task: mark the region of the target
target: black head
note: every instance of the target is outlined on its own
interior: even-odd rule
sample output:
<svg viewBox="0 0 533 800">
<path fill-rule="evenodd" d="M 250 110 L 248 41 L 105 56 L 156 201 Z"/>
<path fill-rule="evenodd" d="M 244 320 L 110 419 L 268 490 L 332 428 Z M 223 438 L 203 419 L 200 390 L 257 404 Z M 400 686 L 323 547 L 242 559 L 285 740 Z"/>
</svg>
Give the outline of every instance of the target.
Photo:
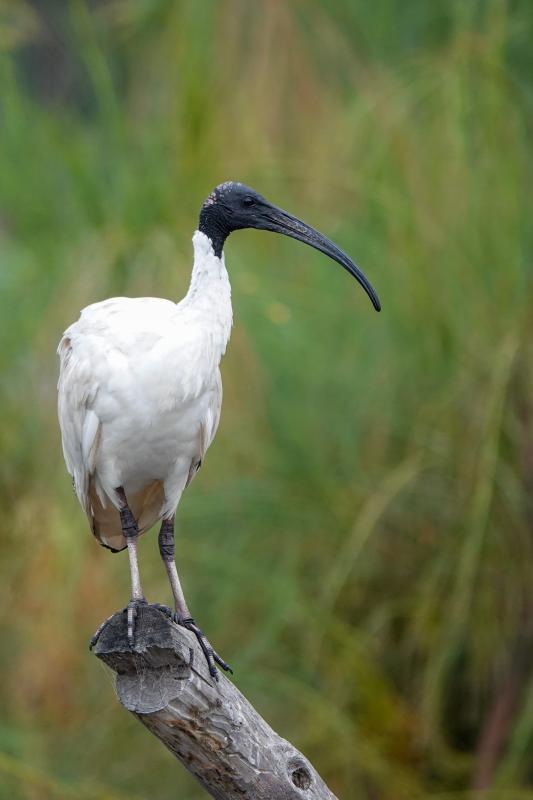
<svg viewBox="0 0 533 800">
<path fill-rule="evenodd" d="M 265 208 L 269 206 L 268 202 L 254 190 L 238 182 L 228 181 L 216 187 L 204 202 L 201 209 L 199 229 L 208 235 L 213 243 L 215 254 L 220 257 L 225 240 L 232 231 L 245 228 L 255 227 L 261 207 Z"/>
<path fill-rule="evenodd" d="M 280 233 L 301 241 L 324 253 L 345 268 L 362 286 L 369 296 L 375 309 L 379 311 L 381 307 L 376 292 L 357 265 L 341 250 L 332 242 L 310 226 L 293 216 L 271 204 L 263 196 L 241 183 L 229 181 L 216 187 L 203 204 L 200 212 L 199 229 L 210 238 L 216 255 L 220 257 L 226 239 L 232 231 L 247 228 L 256 228 Z"/>
</svg>

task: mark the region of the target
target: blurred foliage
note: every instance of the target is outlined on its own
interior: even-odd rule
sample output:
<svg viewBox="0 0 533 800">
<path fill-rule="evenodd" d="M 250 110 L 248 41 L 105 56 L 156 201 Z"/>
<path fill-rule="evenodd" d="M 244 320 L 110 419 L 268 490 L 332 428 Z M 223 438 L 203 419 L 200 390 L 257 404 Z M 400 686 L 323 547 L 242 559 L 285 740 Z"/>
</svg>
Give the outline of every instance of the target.
<svg viewBox="0 0 533 800">
<path fill-rule="evenodd" d="M 128 598 L 128 564 L 96 545 L 73 495 L 63 466 L 55 413 L 56 341 L 83 305 L 116 294 L 180 297 L 187 287 L 191 260 L 190 240 L 200 203 L 214 185 L 227 178 L 242 180 L 327 233 L 356 258 L 381 294 L 381 316 L 342 270 L 296 242 L 249 230 L 231 238 L 225 250 L 234 289 L 235 329 L 223 367 L 225 398 L 221 427 L 202 472 L 184 498 L 178 513 L 178 562 L 191 606 L 218 649 L 236 667 L 236 682 L 278 730 L 305 751 L 340 798 L 358 800 L 525 800 L 533 797 L 533 319 L 532 262 L 533 8 L 529 0 L 372 0 L 304 0 L 251 3 L 244 0 L 56 0 L 45 3 L 4 0 L 0 3 L 0 394 L 0 628 L 0 797 L 27 800 L 204 797 L 192 778 L 113 701 L 111 681 L 86 650 L 95 626 Z M 166 601 L 169 594 L 152 534 L 141 542 L 141 565 L 149 599 Z"/>
</svg>

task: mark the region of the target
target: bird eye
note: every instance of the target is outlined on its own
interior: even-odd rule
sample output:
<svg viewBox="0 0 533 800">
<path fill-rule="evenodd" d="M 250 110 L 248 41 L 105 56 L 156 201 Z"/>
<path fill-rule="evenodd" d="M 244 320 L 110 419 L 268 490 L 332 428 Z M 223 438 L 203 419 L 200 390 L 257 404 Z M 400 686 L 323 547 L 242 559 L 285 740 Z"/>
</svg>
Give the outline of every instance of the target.
<svg viewBox="0 0 533 800">
<path fill-rule="evenodd" d="M 253 197 L 249 196 L 247 196 L 243 198 L 243 205 L 248 206 L 248 207 L 253 205 L 254 204 L 254 200 Z"/>
</svg>

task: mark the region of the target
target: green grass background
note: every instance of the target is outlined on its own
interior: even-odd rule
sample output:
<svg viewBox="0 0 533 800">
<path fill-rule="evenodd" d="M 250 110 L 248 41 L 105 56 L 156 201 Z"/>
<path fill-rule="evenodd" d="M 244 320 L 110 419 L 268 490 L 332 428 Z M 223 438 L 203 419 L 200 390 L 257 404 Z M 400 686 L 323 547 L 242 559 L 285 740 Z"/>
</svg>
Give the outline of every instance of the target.
<svg viewBox="0 0 533 800">
<path fill-rule="evenodd" d="M 0 797 L 16 800 L 196 799 L 205 796 L 193 780 L 114 700 L 110 676 L 86 650 L 95 626 L 129 598 L 127 561 L 98 547 L 74 498 L 63 464 L 55 412 L 56 342 L 84 305 L 115 294 L 181 297 L 189 280 L 192 236 L 201 200 L 221 180 L 240 179 L 331 236 L 359 262 L 380 293 L 384 311 L 377 316 L 363 293 L 338 266 L 296 242 L 255 231 L 239 232 L 225 246 L 234 295 L 235 327 L 223 368 L 225 397 L 220 430 L 205 465 L 180 505 L 177 524 L 178 563 L 191 608 L 216 646 L 236 669 L 235 682 L 277 730 L 303 750 L 342 800 L 526 800 L 533 797 L 533 318 L 532 265 L 533 7 L 529 0 L 267 0 L 133 0 L 29 2 L 2 0 L 0 10 Z M 141 568 L 149 600 L 170 600 L 153 533 L 140 544 Z"/>
</svg>

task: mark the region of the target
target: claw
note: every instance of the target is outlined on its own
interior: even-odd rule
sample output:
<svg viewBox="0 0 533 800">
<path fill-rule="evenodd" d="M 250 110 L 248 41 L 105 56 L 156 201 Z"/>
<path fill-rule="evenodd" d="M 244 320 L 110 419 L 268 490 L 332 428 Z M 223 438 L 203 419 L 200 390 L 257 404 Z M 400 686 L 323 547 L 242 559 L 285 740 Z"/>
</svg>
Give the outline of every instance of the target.
<svg viewBox="0 0 533 800">
<path fill-rule="evenodd" d="M 233 674 L 233 670 L 216 652 L 213 648 L 203 632 L 196 624 L 193 618 L 181 618 L 178 613 L 167 606 L 158 603 L 152 605 L 161 611 L 175 623 L 184 627 L 191 631 L 196 637 L 201 648 L 208 665 L 210 675 L 214 680 L 218 681 L 219 676 L 215 664 L 217 664 L 225 671 Z"/>
<path fill-rule="evenodd" d="M 157 608 L 174 622 L 186 628 L 194 634 L 201 648 L 207 663 L 210 675 L 216 681 L 220 680 L 216 664 L 223 670 L 233 675 L 233 670 L 219 655 L 213 648 L 203 632 L 197 625 L 192 617 L 183 618 L 169 607 L 162 604 L 157 603 L 150 606 Z M 122 611 L 127 613 L 127 636 L 129 645 L 133 649 L 135 641 L 135 621 L 138 614 L 138 606 L 148 604 L 145 599 L 132 599 Z M 89 646 L 91 650 L 97 642 L 103 629 L 112 617 L 108 617 L 98 628 L 91 639 Z"/>
<path fill-rule="evenodd" d="M 169 607 L 165 605 L 159 603 L 155 603 L 151 606 L 158 609 L 173 621 L 177 624 L 179 624 L 179 618 L 176 612 Z"/>
<path fill-rule="evenodd" d="M 134 641 L 134 619 L 137 614 L 135 606 L 131 604 L 128 604 L 127 611 L 127 633 L 128 641 L 131 647 L 133 647 Z"/>
<path fill-rule="evenodd" d="M 216 652 L 213 648 L 203 632 L 196 624 L 193 618 L 179 619 L 179 624 L 191 631 L 196 637 L 206 659 L 210 675 L 214 680 L 219 681 L 219 675 L 215 663 L 219 665 L 223 670 L 233 674 L 233 670 Z"/>
<path fill-rule="evenodd" d="M 224 671 L 228 672 L 232 675 L 234 674 L 233 670 L 213 649 L 213 657 L 215 661 Z"/>
<path fill-rule="evenodd" d="M 147 601 L 143 598 L 132 598 L 124 610 L 127 612 L 127 636 L 129 645 L 133 649 L 135 642 L 135 621 L 138 614 L 138 607 L 141 605 L 147 605 Z"/>
</svg>

